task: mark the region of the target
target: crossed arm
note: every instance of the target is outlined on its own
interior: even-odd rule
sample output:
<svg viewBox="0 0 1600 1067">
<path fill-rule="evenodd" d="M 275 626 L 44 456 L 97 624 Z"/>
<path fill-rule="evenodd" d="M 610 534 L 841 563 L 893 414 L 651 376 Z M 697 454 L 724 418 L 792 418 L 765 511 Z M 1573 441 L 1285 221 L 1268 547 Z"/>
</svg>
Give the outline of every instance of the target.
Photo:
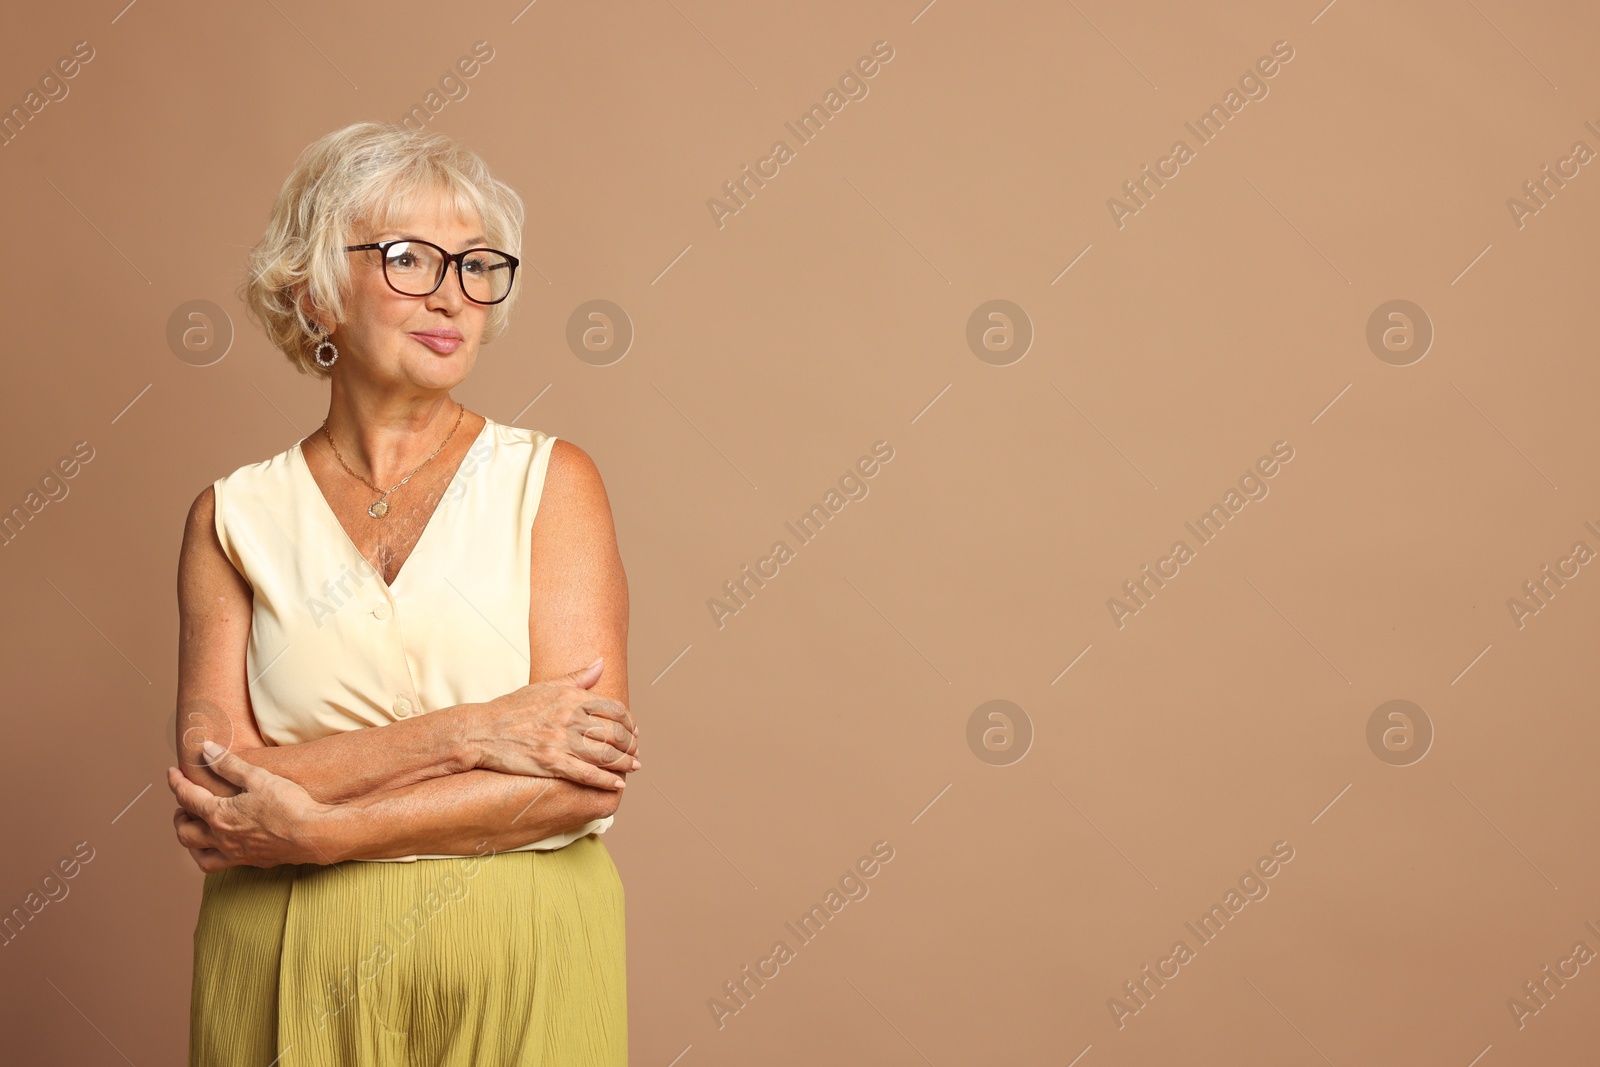
<svg viewBox="0 0 1600 1067">
<path fill-rule="evenodd" d="M 198 830 L 184 831 L 179 813 L 180 836 L 204 871 L 243 863 L 265 867 L 281 862 L 335 862 L 430 853 L 462 854 L 514 847 L 577 828 L 616 811 L 621 792 L 558 778 L 503 773 L 482 768 L 472 729 L 482 705 L 463 704 L 380 727 L 359 729 L 295 745 L 267 746 L 250 711 L 243 665 L 252 609 L 250 588 L 227 559 L 215 534 L 213 491 L 208 487 L 190 509 L 179 568 L 180 642 L 177 742 L 181 772 L 169 772 L 169 783 L 183 802 L 184 778 L 219 798 L 257 791 L 272 819 L 254 855 L 231 859 L 206 846 Z M 533 533 L 530 626 L 530 683 L 556 677 L 601 654 L 606 664 L 589 692 L 626 703 L 627 589 L 605 490 L 592 461 L 580 448 L 560 439 L 554 443 Z M 209 739 L 230 751 L 214 769 L 202 759 L 201 745 Z"/>
</svg>

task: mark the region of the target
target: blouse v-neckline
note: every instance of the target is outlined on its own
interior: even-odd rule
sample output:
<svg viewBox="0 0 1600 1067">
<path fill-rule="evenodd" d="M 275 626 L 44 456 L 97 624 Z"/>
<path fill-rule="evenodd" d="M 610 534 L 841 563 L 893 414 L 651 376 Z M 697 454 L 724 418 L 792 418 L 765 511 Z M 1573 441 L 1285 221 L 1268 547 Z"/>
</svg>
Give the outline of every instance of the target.
<svg viewBox="0 0 1600 1067">
<path fill-rule="evenodd" d="M 396 591 L 402 578 L 412 570 L 411 564 L 428 540 L 436 520 L 448 501 L 450 490 L 466 461 L 478 444 L 489 432 L 494 422 L 485 415 L 485 421 L 477 436 L 457 464 L 439 499 L 424 525 L 423 530 L 392 581 L 385 581 L 381 570 L 368 560 L 351 537 L 319 485 L 310 469 L 303 452 L 303 442 L 297 442 L 293 451 L 310 489 L 319 501 L 322 511 L 357 558 L 370 569 L 379 583 L 391 594 Z"/>
</svg>

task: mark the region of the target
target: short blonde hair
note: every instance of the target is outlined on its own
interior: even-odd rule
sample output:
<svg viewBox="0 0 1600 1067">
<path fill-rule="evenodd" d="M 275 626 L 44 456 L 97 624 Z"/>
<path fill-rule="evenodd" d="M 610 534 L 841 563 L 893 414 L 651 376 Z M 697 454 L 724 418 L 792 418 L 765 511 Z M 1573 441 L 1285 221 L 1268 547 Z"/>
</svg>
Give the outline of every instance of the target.
<svg viewBox="0 0 1600 1067">
<path fill-rule="evenodd" d="M 492 176 L 483 159 L 440 133 L 414 131 L 398 123 L 358 122 L 325 135 L 306 148 L 278 193 L 264 237 L 249 255 L 249 277 L 239 291 L 249 315 L 261 325 L 269 340 L 304 373 L 325 379 L 331 372 L 315 363 L 314 352 L 321 339 L 314 321 L 342 323 L 350 279 L 350 255 L 342 249 L 358 241 L 357 229 L 370 225 L 379 233 L 407 213 L 417 200 L 437 191 L 444 196 L 446 208 L 465 218 L 480 218 L 488 244 L 520 258 L 525 211 L 521 198 L 510 186 Z M 492 341 L 505 330 L 516 295 L 516 287 L 505 300 L 488 308 L 484 341 Z"/>
</svg>

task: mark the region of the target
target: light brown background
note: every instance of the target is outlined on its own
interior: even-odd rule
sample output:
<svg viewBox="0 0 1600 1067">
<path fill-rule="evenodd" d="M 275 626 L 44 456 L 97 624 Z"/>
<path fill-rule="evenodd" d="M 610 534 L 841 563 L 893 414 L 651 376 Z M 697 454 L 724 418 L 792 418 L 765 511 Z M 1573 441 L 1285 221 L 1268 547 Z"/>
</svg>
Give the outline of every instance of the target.
<svg viewBox="0 0 1600 1067">
<path fill-rule="evenodd" d="M 166 785 L 176 661 L 175 567 L 185 509 L 207 482 L 291 445 L 326 413 L 326 387 L 296 374 L 245 319 L 233 292 L 277 187 L 305 143 L 357 118 L 397 119 L 480 39 L 496 56 L 432 124 L 480 151 L 530 204 L 520 309 L 458 395 L 473 410 L 572 439 L 595 456 L 609 487 L 632 591 L 632 686 L 646 760 L 606 838 L 627 885 L 632 1060 L 639 1064 L 1555 1064 L 1590 1062 L 1600 1035 L 1600 965 L 1591 964 L 1520 1031 L 1505 1003 L 1600 924 L 1594 649 L 1600 581 L 1589 566 L 1519 631 L 1505 602 L 1600 520 L 1594 428 L 1597 163 L 1518 229 L 1505 202 L 1600 123 L 1592 5 L 1471 2 L 1207 5 L 641 2 L 321 5 L 299 0 L 224 5 L 113 1 L 12 10 L 0 52 L 8 107 L 82 38 L 97 56 L 0 156 L 6 238 L 6 414 L 0 506 L 10 508 L 80 439 L 97 456 L 0 556 L 7 700 L 0 907 L 9 911 L 79 839 L 98 855 L 0 957 L 0 1026 L 22 1063 L 179 1063 L 186 1043 L 191 939 L 202 877 L 173 839 Z M 719 632 L 705 604 L 880 438 L 896 453 L 859 500 Z M 1123 630 L 1104 604 L 1279 439 L 1297 458 Z M 1279 839 L 1297 851 L 1270 888 L 1120 1031 L 1106 1004 Z M 705 204 L 880 39 L 896 52 L 856 101 L 720 231 Z M 879 839 L 897 855 L 829 927 L 719 1031 L 706 1004 Z M 1143 211 L 1118 230 L 1105 203 L 1281 39 L 1296 57 Z M 168 315 L 194 298 L 222 304 L 238 332 L 225 359 L 203 369 L 176 359 L 164 340 Z M 1408 368 L 1381 363 L 1364 341 L 1372 310 L 1396 297 L 1421 304 L 1437 329 L 1431 352 Z M 638 332 L 625 359 L 598 369 L 566 348 L 567 316 L 595 297 L 621 304 Z M 996 368 L 966 348 L 967 316 L 994 297 L 1020 304 L 1037 330 L 1025 359 Z M 1424 760 L 1395 768 L 1367 748 L 1367 717 L 1393 697 L 1416 701 L 1437 731 Z M 968 715 L 997 697 L 1023 707 L 1036 734 L 1022 761 L 995 768 L 967 748 Z"/>
</svg>

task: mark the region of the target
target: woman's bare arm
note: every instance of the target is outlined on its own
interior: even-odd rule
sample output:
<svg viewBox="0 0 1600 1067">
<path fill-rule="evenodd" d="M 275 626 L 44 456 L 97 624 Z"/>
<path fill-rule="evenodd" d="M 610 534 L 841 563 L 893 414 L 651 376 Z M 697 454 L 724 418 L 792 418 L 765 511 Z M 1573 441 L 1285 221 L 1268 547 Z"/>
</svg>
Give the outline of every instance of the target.
<svg viewBox="0 0 1600 1067">
<path fill-rule="evenodd" d="M 615 813 L 620 791 L 588 786 L 565 779 L 526 776 L 477 769 L 360 797 L 333 807 L 320 835 L 327 862 L 398 857 L 419 854 L 466 855 L 490 850 L 503 851 L 577 829 L 591 821 Z"/>
<path fill-rule="evenodd" d="M 473 769 L 355 796 L 342 803 L 317 806 L 303 830 L 315 862 L 331 863 L 354 858 L 375 859 L 422 853 L 471 854 L 487 846 L 504 850 L 567 831 L 616 812 L 621 792 L 567 781 Z M 530 625 L 530 684 L 602 654 L 606 662 L 600 679 L 589 691 L 625 703 L 628 695 L 626 665 L 628 594 L 607 497 L 597 470 L 585 452 L 563 441 L 555 442 L 532 538 Z M 215 835 L 196 820 L 179 828 L 180 838 L 207 872 L 232 865 Z M 208 768 L 199 769 L 227 789 L 212 792 L 230 797 L 240 791 Z"/>
<path fill-rule="evenodd" d="M 513 849 L 527 843 L 576 829 L 616 811 L 616 790 L 556 779 L 478 769 L 340 804 L 319 804 L 299 785 L 209 743 L 210 770 L 240 788 L 233 797 L 219 797 L 187 779 L 175 768 L 168 769 L 168 783 L 180 805 L 173 819 L 178 838 L 205 873 L 242 865 L 265 867 L 302 863 L 328 865 L 352 859 L 382 859 L 425 853 L 472 854 Z"/>
</svg>

